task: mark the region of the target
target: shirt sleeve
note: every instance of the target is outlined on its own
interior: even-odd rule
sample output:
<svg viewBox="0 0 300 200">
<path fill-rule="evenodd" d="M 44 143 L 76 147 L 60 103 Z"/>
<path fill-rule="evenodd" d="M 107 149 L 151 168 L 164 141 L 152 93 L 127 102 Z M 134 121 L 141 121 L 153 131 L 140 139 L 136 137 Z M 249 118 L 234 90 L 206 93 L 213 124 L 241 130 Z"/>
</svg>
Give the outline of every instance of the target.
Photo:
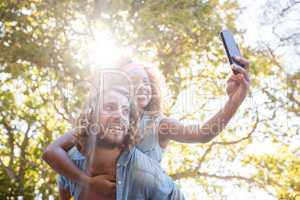
<svg viewBox="0 0 300 200">
<path fill-rule="evenodd" d="M 69 187 L 69 181 L 66 179 L 67 178 L 61 175 L 60 174 L 57 178 L 57 184 L 59 188 L 61 188 L 68 189 Z"/>
<path fill-rule="evenodd" d="M 154 200 L 158 199 L 163 200 L 183 200 L 185 199 L 183 195 L 174 182 L 169 176 L 164 173 L 164 172 L 161 171 L 157 173 L 154 179 L 151 189 L 151 198 L 149 199 Z"/>
<path fill-rule="evenodd" d="M 68 151 L 68 155 L 69 157 L 76 166 L 80 169 L 82 169 L 84 161 L 84 157 L 81 154 L 77 149 L 78 148 L 74 147 Z M 57 185 L 61 188 L 68 189 L 69 191 L 72 187 L 69 186 L 72 184 L 69 179 L 62 175 L 58 175 L 57 180 Z"/>
</svg>

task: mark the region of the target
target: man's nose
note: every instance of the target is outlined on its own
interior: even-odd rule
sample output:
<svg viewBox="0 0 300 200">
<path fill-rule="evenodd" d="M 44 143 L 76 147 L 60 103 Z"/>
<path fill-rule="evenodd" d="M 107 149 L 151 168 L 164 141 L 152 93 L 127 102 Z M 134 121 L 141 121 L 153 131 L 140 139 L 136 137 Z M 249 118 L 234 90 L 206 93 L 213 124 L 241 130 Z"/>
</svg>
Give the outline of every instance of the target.
<svg viewBox="0 0 300 200">
<path fill-rule="evenodd" d="M 116 120 L 120 120 L 121 121 L 125 119 L 125 114 L 124 116 L 123 109 L 120 107 L 114 111 L 113 114 L 113 118 Z"/>
</svg>

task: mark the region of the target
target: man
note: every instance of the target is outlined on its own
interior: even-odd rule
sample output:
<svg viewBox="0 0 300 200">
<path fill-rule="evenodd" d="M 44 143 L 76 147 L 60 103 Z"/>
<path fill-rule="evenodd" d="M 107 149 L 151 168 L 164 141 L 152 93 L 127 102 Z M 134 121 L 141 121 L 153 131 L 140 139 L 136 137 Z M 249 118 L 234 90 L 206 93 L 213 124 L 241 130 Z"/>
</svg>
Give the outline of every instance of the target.
<svg viewBox="0 0 300 200">
<path fill-rule="evenodd" d="M 85 187 L 63 177 L 60 181 L 60 190 L 62 199 L 69 199 L 68 192 L 76 200 L 110 200 L 114 199 L 119 200 L 139 200 L 143 199 L 152 200 L 169 200 L 176 199 L 180 200 L 184 198 L 170 177 L 165 174 L 159 164 L 134 147 L 138 139 L 137 126 L 138 119 L 134 103 L 131 103 L 130 99 L 127 94 L 127 90 L 123 88 L 111 88 L 97 92 L 92 92 L 78 120 L 79 133 L 76 138 L 77 149 L 72 149 L 70 156 L 76 166 L 90 176 L 96 176 L 103 175 L 107 176 L 116 181 L 116 194 L 112 194 L 104 195 L 93 188 Z"/>
</svg>

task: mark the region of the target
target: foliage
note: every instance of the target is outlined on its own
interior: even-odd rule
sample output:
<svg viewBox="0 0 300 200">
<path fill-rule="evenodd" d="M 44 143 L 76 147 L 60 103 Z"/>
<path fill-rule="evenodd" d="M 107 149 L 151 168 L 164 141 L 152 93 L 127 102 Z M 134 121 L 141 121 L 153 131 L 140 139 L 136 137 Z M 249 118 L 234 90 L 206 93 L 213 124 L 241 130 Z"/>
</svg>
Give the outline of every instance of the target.
<svg viewBox="0 0 300 200">
<path fill-rule="evenodd" d="M 224 52 L 218 37 L 218 32 L 225 26 L 235 31 L 243 53 L 251 61 L 252 87 L 249 97 L 226 130 L 213 141 L 207 144 L 187 145 L 172 143 L 165 158 L 164 163 L 168 173 L 185 189 L 185 183 L 194 183 L 202 188 L 202 196 L 212 199 L 226 199 L 226 186 L 233 184 L 236 188 L 243 187 L 254 191 L 263 190 L 281 199 L 299 199 L 299 152 L 295 150 L 293 141 L 297 141 L 299 110 L 299 74 L 287 74 L 279 56 L 270 49 L 253 49 L 243 45 L 242 33 L 237 30 L 234 23 L 240 8 L 236 1 L 212 1 L 186 0 L 167 1 L 159 0 L 148 1 L 136 0 L 111 1 L 31 0 L 23 1 L 5 0 L 0 2 L 0 97 L 1 101 L 0 120 L 0 186 L 0 199 L 22 196 L 26 199 L 33 199 L 39 192 L 45 199 L 51 195 L 57 196 L 55 181 L 55 174 L 41 159 L 43 149 L 55 138 L 62 134 L 70 127 L 85 94 L 85 82 L 93 71 L 84 55 L 80 55 L 88 45 L 84 41 L 93 39 L 91 31 L 94 27 L 110 30 L 121 45 L 131 47 L 138 58 L 157 63 L 166 78 L 170 95 L 163 100 L 168 103 L 165 113 L 187 121 L 198 120 L 202 122 L 216 112 L 224 102 L 224 86 L 226 77 L 230 71 Z M 253 148 L 261 147 L 266 141 L 279 148 L 278 152 L 254 154 Z M 188 197 L 195 198 L 197 192 L 191 192 Z"/>
</svg>

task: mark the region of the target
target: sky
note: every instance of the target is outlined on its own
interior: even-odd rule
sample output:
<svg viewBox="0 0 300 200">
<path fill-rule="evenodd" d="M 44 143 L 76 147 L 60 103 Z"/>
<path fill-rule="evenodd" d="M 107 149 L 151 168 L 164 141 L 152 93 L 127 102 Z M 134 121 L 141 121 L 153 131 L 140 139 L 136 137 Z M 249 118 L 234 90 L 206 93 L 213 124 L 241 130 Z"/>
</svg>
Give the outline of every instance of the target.
<svg viewBox="0 0 300 200">
<path fill-rule="evenodd" d="M 241 29 L 246 30 L 245 36 L 245 40 L 246 44 L 252 47 L 256 47 L 261 46 L 264 41 L 274 48 L 279 42 L 278 38 L 272 33 L 272 24 L 276 23 L 280 24 L 276 30 L 276 32 L 283 36 L 292 33 L 299 32 L 300 26 L 299 22 L 300 18 L 299 11 L 300 13 L 300 5 L 294 7 L 294 9 L 290 10 L 288 15 L 280 18 L 274 18 L 274 11 L 271 9 L 267 10 L 265 6 L 267 0 L 238 0 L 241 6 L 245 8 L 244 12 L 240 15 L 236 22 L 236 26 Z M 281 60 L 284 66 L 288 72 L 293 73 L 300 70 L 300 65 L 295 63 L 300 63 L 300 57 L 295 55 L 295 46 L 295 45 L 277 48 L 276 53 L 282 56 Z M 290 1 L 286 0 L 278 0 L 275 5 L 271 5 L 277 8 L 281 9 L 286 8 Z M 300 52 L 300 46 L 299 44 L 296 50 Z M 266 11 L 264 16 L 263 11 Z"/>
</svg>

